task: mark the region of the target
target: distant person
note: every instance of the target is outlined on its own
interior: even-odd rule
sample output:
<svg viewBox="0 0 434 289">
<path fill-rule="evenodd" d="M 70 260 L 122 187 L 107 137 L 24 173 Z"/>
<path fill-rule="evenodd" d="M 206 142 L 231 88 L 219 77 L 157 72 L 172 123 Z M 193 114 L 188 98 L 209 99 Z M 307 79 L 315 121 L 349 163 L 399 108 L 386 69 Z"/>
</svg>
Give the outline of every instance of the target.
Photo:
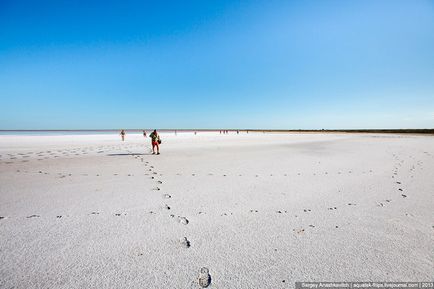
<svg viewBox="0 0 434 289">
<path fill-rule="evenodd" d="M 154 130 L 149 136 L 151 139 L 152 148 L 153 152 L 152 154 L 155 154 L 155 147 L 157 150 L 157 155 L 159 155 L 160 154 L 159 149 L 159 145 L 161 144 L 161 140 L 159 135 L 155 129 Z"/>
<path fill-rule="evenodd" d="M 146 139 L 147 135 L 147 134 L 145 130 L 143 130 L 143 135 Z"/>
<path fill-rule="evenodd" d="M 122 129 L 120 133 L 122 141 L 126 140 L 125 139 L 125 137 L 126 133 L 125 130 Z"/>
</svg>

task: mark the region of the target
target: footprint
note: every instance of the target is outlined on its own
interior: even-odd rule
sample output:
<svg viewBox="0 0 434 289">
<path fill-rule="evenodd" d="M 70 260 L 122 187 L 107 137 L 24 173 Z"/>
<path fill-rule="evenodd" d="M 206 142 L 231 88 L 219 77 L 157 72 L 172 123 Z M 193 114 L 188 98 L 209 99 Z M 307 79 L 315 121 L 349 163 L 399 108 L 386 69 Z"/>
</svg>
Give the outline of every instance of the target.
<svg viewBox="0 0 434 289">
<path fill-rule="evenodd" d="M 298 234 L 304 233 L 305 231 L 305 229 L 303 228 L 299 228 L 301 229 L 293 229 L 294 232 Z"/>
<path fill-rule="evenodd" d="M 191 245 L 189 240 L 185 237 L 184 237 L 180 239 L 180 243 L 182 247 L 187 248 L 189 248 Z"/>
<path fill-rule="evenodd" d="M 161 189 L 159 187 L 156 187 L 152 189 L 155 190 L 159 191 Z"/>
<path fill-rule="evenodd" d="M 178 222 L 184 225 L 187 225 L 189 222 L 187 218 L 186 217 L 182 217 L 178 216 Z"/>
<path fill-rule="evenodd" d="M 311 212 L 311 209 L 305 209 L 302 211 L 307 212 Z"/>
<path fill-rule="evenodd" d="M 259 211 L 257 210 L 250 210 L 251 213 L 254 213 L 252 212 L 256 213 Z"/>
<path fill-rule="evenodd" d="M 98 212 L 91 212 L 92 215 L 98 215 L 100 213 Z"/>
<path fill-rule="evenodd" d="M 211 282 L 211 277 L 209 273 L 209 269 L 205 267 L 202 267 L 200 270 L 199 274 L 198 281 L 200 287 L 205 288 L 209 286 Z"/>
<path fill-rule="evenodd" d="M 163 197 L 163 198 L 168 199 L 172 198 L 170 197 L 172 196 L 168 194 L 164 194 Z"/>
<path fill-rule="evenodd" d="M 400 195 L 404 198 L 408 197 L 406 196 L 408 195 L 402 194 Z"/>
<path fill-rule="evenodd" d="M 56 216 L 56 218 L 63 218 L 61 217 L 63 216 L 60 215 Z"/>
<path fill-rule="evenodd" d="M 164 209 L 169 210 L 172 208 L 166 204 L 164 205 Z"/>
<path fill-rule="evenodd" d="M 5 219 L 7 217 L 1 216 L 0 215 L 0 220 Z"/>
<path fill-rule="evenodd" d="M 162 184 L 163 182 L 159 180 L 158 183 L 158 184 Z"/>
<path fill-rule="evenodd" d="M 37 215 L 31 215 L 29 216 L 25 217 L 27 218 L 38 218 L 41 216 Z"/>
<path fill-rule="evenodd" d="M 357 204 L 353 203 L 348 203 L 347 205 L 351 206 L 355 206 Z"/>
</svg>

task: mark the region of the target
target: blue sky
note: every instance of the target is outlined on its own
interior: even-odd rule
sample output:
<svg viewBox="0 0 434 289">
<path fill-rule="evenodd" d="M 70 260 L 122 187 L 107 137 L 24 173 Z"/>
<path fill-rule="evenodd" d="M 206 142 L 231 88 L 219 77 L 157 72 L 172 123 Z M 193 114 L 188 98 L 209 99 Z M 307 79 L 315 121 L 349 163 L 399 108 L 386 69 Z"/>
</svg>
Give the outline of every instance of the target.
<svg viewBox="0 0 434 289">
<path fill-rule="evenodd" d="M 1 102 L 0 129 L 173 128 L 263 128 L 286 129 L 357 128 L 434 128 L 434 1 L 381 0 L 339 1 L 328 0 L 306 1 L 82 1 L 0 1 L 0 98 Z"/>
</svg>

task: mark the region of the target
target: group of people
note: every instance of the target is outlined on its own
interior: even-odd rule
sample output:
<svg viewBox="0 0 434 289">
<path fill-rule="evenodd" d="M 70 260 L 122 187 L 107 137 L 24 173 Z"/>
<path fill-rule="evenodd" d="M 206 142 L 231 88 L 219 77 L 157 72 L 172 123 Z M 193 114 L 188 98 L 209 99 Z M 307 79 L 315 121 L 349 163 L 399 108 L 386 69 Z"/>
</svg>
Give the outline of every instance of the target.
<svg viewBox="0 0 434 289">
<path fill-rule="evenodd" d="M 220 134 L 224 133 L 222 134 L 227 134 L 230 132 L 227 130 L 222 130 L 224 131 L 220 130 Z M 239 130 L 236 130 L 236 133 L 239 134 Z M 248 131 L 247 132 L 248 134 Z"/>
<path fill-rule="evenodd" d="M 159 147 L 160 143 L 161 145 L 161 140 L 159 135 L 155 129 L 154 130 L 149 136 L 151 139 L 152 150 L 152 154 L 156 154 L 158 155 L 160 154 Z M 126 133 L 125 130 L 122 129 L 120 133 L 122 141 L 125 141 L 125 137 Z M 147 134 L 145 130 L 143 130 L 143 135 L 146 139 L 147 135 Z"/>
</svg>

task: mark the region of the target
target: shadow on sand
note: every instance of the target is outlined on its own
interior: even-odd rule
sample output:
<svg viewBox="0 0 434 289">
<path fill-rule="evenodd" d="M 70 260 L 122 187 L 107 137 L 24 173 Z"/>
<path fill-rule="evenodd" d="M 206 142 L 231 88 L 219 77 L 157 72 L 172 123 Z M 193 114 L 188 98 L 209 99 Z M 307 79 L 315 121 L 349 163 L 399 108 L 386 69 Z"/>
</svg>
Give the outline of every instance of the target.
<svg viewBox="0 0 434 289">
<path fill-rule="evenodd" d="M 146 155 L 150 155 L 153 153 L 146 153 L 148 154 L 142 153 L 121 153 L 117 154 L 109 154 L 106 156 L 139 156 Z"/>
</svg>

